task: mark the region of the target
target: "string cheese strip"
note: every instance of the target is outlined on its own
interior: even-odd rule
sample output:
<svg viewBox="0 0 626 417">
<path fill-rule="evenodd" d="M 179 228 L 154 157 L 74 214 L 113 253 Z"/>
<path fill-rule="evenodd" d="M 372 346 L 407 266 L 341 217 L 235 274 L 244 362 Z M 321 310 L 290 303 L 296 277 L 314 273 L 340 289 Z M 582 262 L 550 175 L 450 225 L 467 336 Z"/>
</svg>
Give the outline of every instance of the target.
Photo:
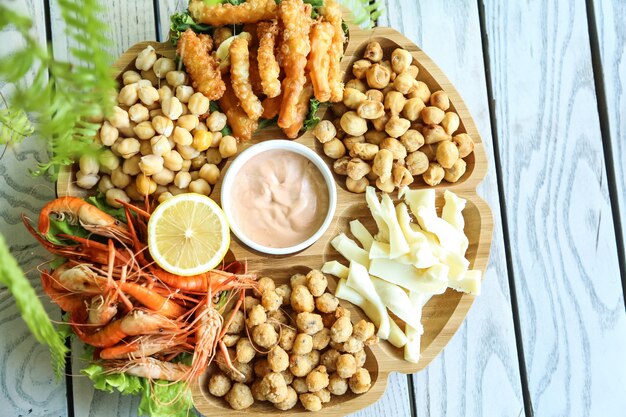
<svg viewBox="0 0 626 417">
<path fill-rule="evenodd" d="M 421 337 L 424 331 L 422 324 L 421 325 L 422 308 L 425 303 L 426 296 L 412 291 L 409 295 L 409 299 L 415 309 L 418 310 L 417 316 L 411 322 L 407 322 L 405 331 L 407 338 L 407 342 L 404 348 L 404 359 L 413 363 L 418 363 L 421 356 Z"/>
<path fill-rule="evenodd" d="M 383 193 L 381 206 L 383 215 L 388 227 L 389 231 L 390 255 L 391 259 L 396 258 L 409 253 L 409 245 L 399 224 L 396 214 L 395 207 L 391 199 L 388 194 Z"/>
<path fill-rule="evenodd" d="M 345 279 L 341 279 L 338 283 L 335 293 L 335 296 L 340 299 L 345 300 L 361 308 L 376 327 L 379 327 L 381 322 L 378 309 L 371 303 L 364 298 L 358 293 L 347 285 Z M 399 326 L 391 319 L 389 320 L 390 328 L 389 337 L 387 340 L 394 346 L 400 348 L 406 344 L 407 340 L 406 336 Z"/>
<path fill-rule="evenodd" d="M 410 250 L 411 258 L 409 263 L 413 264 L 417 268 L 427 268 L 437 263 L 437 259 L 433 254 L 427 239 L 426 237 L 419 227 L 413 228 L 406 204 L 400 202 L 395 209 L 397 218 L 401 229 L 410 245 Z M 399 262 L 406 263 L 403 259 L 398 259 Z"/>
<path fill-rule="evenodd" d="M 424 207 L 419 207 L 414 214 L 416 217 L 421 228 L 436 235 L 442 247 L 451 251 L 463 254 L 466 252 L 468 245 L 468 239 L 463 233 L 454 228 L 451 224 L 440 218 L 429 209 Z"/>
<path fill-rule="evenodd" d="M 378 327 L 378 336 L 383 339 L 388 339 L 390 330 L 390 320 L 385 307 L 372 282 L 365 266 L 351 260 L 349 269 L 350 271 L 346 282 L 348 286 L 352 288 L 369 301 L 379 310 L 380 316 L 380 324 Z"/>
<path fill-rule="evenodd" d="M 345 258 L 349 261 L 354 261 L 368 268 L 370 263 L 369 259 L 369 255 L 366 251 L 361 248 L 352 240 L 342 233 L 336 237 L 331 241 L 331 245 Z"/>
<path fill-rule="evenodd" d="M 384 242 L 389 244 L 389 229 L 382 213 L 382 208 L 376 194 L 374 187 L 366 187 L 366 201 L 372 215 L 376 223 L 378 228 L 378 232 L 375 237 L 376 240 Z"/>
<path fill-rule="evenodd" d="M 376 259 L 380 258 L 385 259 L 390 259 L 390 246 L 389 244 L 377 241 L 374 241 L 371 247 L 369 252 L 369 256 L 370 260 L 372 259 Z"/>
<path fill-rule="evenodd" d="M 370 263 L 369 273 L 373 276 L 380 278 L 397 285 L 410 291 L 414 291 L 422 293 L 439 294 L 444 292 L 447 287 L 449 267 L 442 264 L 437 264 L 425 269 L 418 269 L 410 265 L 402 264 L 392 260 L 384 259 L 372 259 Z"/>
<path fill-rule="evenodd" d="M 464 292 L 473 295 L 477 296 L 481 294 L 482 280 L 482 272 L 479 270 L 468 270 L 464 275 L 462 279 L 458 280 L 450 280 L 448 284 L 449 287 L 457 291 Z"/>
<path fill-rule="evenodd" d="M 445 203 L 443 207 L 442 214 L 441 218 L 449 223 L 459 231 L 463 233 L 465 222 L 462 213 L 466 205 L 466 200 L 459 197 L 455 194 L 447 190 L 444 193 L 444 197 Z"/>
<path fill-rule="evenodd" d="M 331 261 L 325 263 L 322 267 L 321 272 L 327 274 L 335 276 L 339 278 L 346 279 L 349 273 L 349 269 L 337 261 Z"/>
<path fill-rule="evenodd" d="M 415 319 L 420 313 L 421 308 L 414 308 L 407 293 L 403 289 L 396 285 L 375 277 L 371 277 L 372 282 L 384 305 L 399 318 L 409 325 L 420 327 L 419 320 L 416 323 Z"/>
<path fill-rule="evenodd" d="M 419 208 L 424 208 L 428 210 L 432 216 L 437 216 L 435 203 L 435 199 L 436 195 L 434 189 L 424 189 L 422 190 L 408 190 L 405 192 L 403 194 L 405 200 L 408 204 L 412 213 L 413 213 L 415 216 Z"/>
<path fill-rule="evenodd" d="M 351 233 L 359 242 L 365 251 L 369 251 L 375 238 L 371 234 L 363 225 L 359 220 L 354 220 L 349 223 Z"/>
</svg>

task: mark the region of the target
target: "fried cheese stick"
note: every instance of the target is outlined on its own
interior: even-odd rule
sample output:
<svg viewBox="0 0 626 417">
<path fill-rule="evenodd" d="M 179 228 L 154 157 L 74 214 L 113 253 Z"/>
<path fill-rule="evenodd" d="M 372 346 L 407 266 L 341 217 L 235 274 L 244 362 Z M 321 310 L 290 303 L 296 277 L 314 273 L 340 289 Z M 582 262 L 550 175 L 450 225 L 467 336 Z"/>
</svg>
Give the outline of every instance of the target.
<svg viewBox="0 0 626 417">
<path fill-rule="evenodd" d="M 232 42 L 229 48 L 231 65 L 230 66 L 230 72 L 233 90 L 236 96 L 239 100 L 242 107 L 250 119 L 255 121 L 258 120 L 263 112 L 263 108 L 259 98 L 253 93 L 252 86 L 250 79 L 250 56 L 248 46 L 248 40 L 244 38 L 235 38 Z"/>
<path fill-rule="evenodd" d="M 331 88 L 329 82 L 330 59 L 329 52 L 334 34 L 334 29 L 331 23 L 327 22 L 318 22 L 313 27 L 311 31 L 311 51 L 309 55 L 307 68 L 308 68 L 314 90 L 315 96 L 320 102 L 327 102 L 331 97 Z"/>
<path fill-rule="evenodd" d="M 229 78 L 226 76 L 226 90 L 219 102 L 220 107 L 227 117 L 228 123 L 233 132 L 233 136 L 239 140 L 240 142 L 250 140 L 258 125 L 257 121 L 250 119 L 240 105 L 239 101 L 234 92 Z"/>
<path fill-rule="evenodd" d="M 299 133 L 303 126 L 303 123 L 308 113 L 309 109 L 309 105 L 310 99 L 313 94 L 313 86 L 308 79 L 300 94 L 295 108 L 296 115 L 296 119 L 294 123 L 290 126 L 288 128 L 284 128 L 283 131 L 287 137 L 293 139 L 297 137 Z"/>
<path fill-rule="evenodd" d="M 192 86 L 211 100 L 217 100 L 223 95 L 226 88 L 225 84 L 221 77 L 218 63 L 209 53 L 208 45 L 212 43 L 208 35 L 204 35 L 203 38 L 198 37 L 192 29 L 187 29 L 181 36 L 178 43 L 177 53 L 181 56 L 184 65 L 192 80 Z"/>
<path fill-rule="evenodd" d="M 342 13 L 338 4 L 333 0 L 326 0 L 321 10 L 322 17 L 333 26 L 334 32 L 332 43 L 329 52 L 329 81 L 331 92 L 330 102 L 340 102 L 343 98 L 343 74 L 340 67 L 340 63 L 343 53 L 344 33 L 342 27 Z"/>
<path fill-rule="evenodd" d="M 279 80 L 280 68 L 276 58 L 274 50 L 278 33 L 278 26 L 276 21 L 271 22 L 260 22 L 257 28 L 257 32 L 259 40 L 259 45 L 257 58 L 260 76 L 264 94 L 271 98 L 278 96 L 281 91 L 281 85 Z"/>
<path fill-rule="evenodd" d="M 213 26 L 221 26 L 234 24 L 251 23 L 255 23 L 264 20 L 276 19 L 278 7 L 275 0 L 248 0 L 240 5 L 222 4 L 211 6 L 204 3 L 203 0 L 192 0 L 188 8 L 191 15 L 195 22 L 207 24 Z"/>
</svg>

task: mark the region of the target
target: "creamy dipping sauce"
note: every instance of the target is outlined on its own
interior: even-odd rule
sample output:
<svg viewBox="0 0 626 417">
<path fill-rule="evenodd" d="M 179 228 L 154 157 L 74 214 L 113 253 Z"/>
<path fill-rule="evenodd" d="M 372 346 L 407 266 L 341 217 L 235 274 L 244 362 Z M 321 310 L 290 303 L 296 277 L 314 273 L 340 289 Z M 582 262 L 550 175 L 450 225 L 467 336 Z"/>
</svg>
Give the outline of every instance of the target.
<svg viewBox="0 0 626 417">
<path fill-rule="evenodd" d="M 323 175 L 312 161 L 297 153 L 286 150 L 269 150 L 254 156 L 244 164 L 234 178 L 231 191 L 231 203 L 233 218 L 243 233 L 251 240 L 266 247 L 277 248 L 291 247 L 303 242 L 312 236 L 323 224 L 329 208 L 329 193 Z"/>
</svg>

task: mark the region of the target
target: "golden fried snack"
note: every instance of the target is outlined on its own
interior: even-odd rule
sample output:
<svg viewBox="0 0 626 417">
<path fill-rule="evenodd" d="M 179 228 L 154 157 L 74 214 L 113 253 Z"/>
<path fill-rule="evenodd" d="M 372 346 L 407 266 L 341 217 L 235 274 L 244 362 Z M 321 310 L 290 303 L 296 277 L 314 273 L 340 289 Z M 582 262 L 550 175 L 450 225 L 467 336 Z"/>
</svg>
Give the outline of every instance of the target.
<svg viewBox="0 0 626 417">
<path fill-rule="evenodd" d="M 186 69 L 192 80 L 193 87 L 211 100 L 218 100 L 224 93 L 226 87 L 219 70 L 219 65 L 215 59 L 210 55 L 207 49 L 208 44 L 208 40 L 199 38 L 192 29 L 187 29 L 181 36 L 178 43 L 177 52 L 181 57 Z M 206 37 L 210 38 L 207 34 Z"/>
<path fill-rule="evenodd" d="M 228 76 L 225 80 L 227 86 L 223 95 L 219 100 L 220 107 L 227 117 L 228 123 L 233 132 L 233 136 L 240 141 L 246 141 L 251 139 L 252 135 L 256 130 L 258 126 L 257 121 L 250 119 L 240 105 L 239 101 L 234 92 L 229 79 Z"/>
<path fill-rule="evenodd" d="M 297 137 L 299 132 L 303 128 L 303 123 L 308 113 L 309 107 L 309 101 L 313 94 L 313 86 L 309 80 L 308 80 L 301 92 L 295 107 L 296 119 L 294 123 L 287 128 L 283 128 L 283 132 L 285 133 L 287 137 L 293 139 Z"/>
<path fill-rule="evenodd" d="M 342 27 L 342 13 L 338 4 L 333 0 L 326 0 L 321 10 L 321 14 L 326 21 L 332 24 L 334 31 L 332 43 L 329 52 L 329 81 L 331 92 L 330 102 L 338 102 L 342 101 L 343 95 L 343 74 L 340 67 L 340 63 L 343 53 L 344 33 Z"/>
<path fill-rule="evenodd" d="M 278 125 L 282 128 L 289 128 L 297 123 L 298 117 L 296 107 L 306 81 L 305 70 L 308 55 L 310 51 L 310 44 L 309 35 L 311 23 L 310 13 L 311 5 L 304 4 L 302 0 L 283 0 L 279 6 L 279 15 L 284 26 L 281 48 L 283 55 L 283 64 L 285 72 L 285 77 L 282 84 L 283 92 L 283 99 L 278 121 Z"/>
<path fill-rule="evenodd" d="M 314 90 L 315 96 L 320 102 L 327 102 L 331 97 L 331 88 L 329 82 L 329 78 L 330 60 L 328 51 L 330 50 L 332 41 L 334 36 L 334 29 L 331 23 L 325 22 L 318 22 L 313 27 L 311 31 L 311 51 L 309 57 L 307 66 L 310 74 Z"/>
<path fill-rule="evenodd" d="M 278 26 L 276 21 L 271 22 L 262 22 L 258 24 L 257 31 L 259 40 L 258 55 L 258 67 L 264 94 L 271 98 L 278 96 L 281 91 L 281 87 L 279 79 L 280 72 L 280 68 L 274 52 L 276 40 L 278 33 Z"/>
<path fill-rule="evenodd" d="M 278 6 L 276 4 L 275 0 L 249 0 L 237 6 L 230 4 L 222 4 L 211 6 L 207 5 L 201 0 L 192 0 L 189 5 L 189 12 L 195 22 L 207 24 L 213 26 L 220 26 L 233 24 L 254 23 L 264 20 L 270 20 L 276 18 Z"/>
<path fill-rule="evenodd" d="M 262 101 L 262 103 L 264 110 L 262 117 L 265 119 L 271 119 L 275 117 L 279 114 L 282 101 L 282 95 L 280 94 L 275 97 L 268 97 Z"/>
<path fill-rule="evenodd" d="M 207 52 L 211 52 L 213 47 L 213 40 L 210 35 L 206 34 L 199 34 L 198 37 L 203 45 L 204 45 L 207 51 Z"/>
<path fill-rule="evenodd" d="M 233 90 L 239 100 L 242 107 L 250 119 L 254 120 L 258 120 L 263 112 L 263 108 L 259 99 L 252 90 L 252 86 L 250 80 L 250 65 L 248 44 L 248 40 L 244 38 L 235 38 L 232 42 L 229 49 L 231 62 L 230 69 Z"/>
</svg>

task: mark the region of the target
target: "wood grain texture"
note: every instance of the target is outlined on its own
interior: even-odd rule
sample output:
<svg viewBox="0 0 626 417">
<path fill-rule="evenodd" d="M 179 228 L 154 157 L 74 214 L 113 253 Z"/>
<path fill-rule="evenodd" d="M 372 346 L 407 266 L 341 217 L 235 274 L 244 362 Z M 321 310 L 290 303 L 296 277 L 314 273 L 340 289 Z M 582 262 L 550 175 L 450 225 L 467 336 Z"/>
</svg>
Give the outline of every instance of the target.
<svg viewBox="0 0 626 417">
<path fill-rule="evenodd" d="M 500 153 L 517 299 L 530 395 L 535 415 L 567 415 L 622 416 L 626 405 L 623 387 L 626 383 L 626 318 L 616 252 L 616 245 L 606 180 L 591 64 L 585 7 L 584 1 L 565 1 L 518 3 L 487 0 L 484 5 Z"/>
<path fill-rule="evenodd" d="M 603 73 L 602 76 L 605 88 L 612 151 L 620 214 L 623 229 L 626 224 L 626 28 L 623 24 L 626 20 L 626 3 L 619 0 L 593 0 L 595 14 Z M 622 234 L 625 240 L 623 245 L 626 246 L 626 235 Z"/>
<path fill-rule="evenodd" d="M 4 286 L 0 286 L 0 405 L 0 416 L 30 415 L 35 416 L 58 416 L 67 414 L 65 379 L 57 380 L 50 365 L 50 355 L 48 349 L 36 341 L 24 323 L 11 295 Z M 47 159 L 45 144 L 34 138 L 29 138 L 23 143 L 8 150 L 0 161 L 0 232 L 5 238 L 12 252 L 39 295 L 43 294 L 36 266 L 48 259 L 47 254 L 26 231 L 20 219 L 22 212 L 34 219 L 43 204 L 54 197 L 54 185 L 43 178 L 33 178 L 28 171 Z M 21 0 L 8 2 L 18 13 L 31 16 L 34 24 L 32 34 L 45 45 L 44 1 L 29 1 Z M 0 33 L 0 55 L 5 56 L 20 45 L 18 34 L 9 29 Z M 45 299 L 43 305 L 54 320 L 60 320 L 60 310 Z M 9 95 L 13 87 L 2 82 L 0 88 L 3 95 Z M 0 145 L 0 155 L 5 148 Z"/>
<path fill-rule="evenodd" d="M 520 378 L 503 242 L 490 124 L 477 7 L 476 2 L 470 0 L 433 2 L 424 0 L 412 3 L 388 1 L 385 10 L 392 11 L 402 7 L 402 13 L 386 13 L 380 23 L 404 29 L 406 35 L 419 45 L 439 65 L 459 91 L 473 116 L 483 140 L 489 162 L 487 175 L 478 190 L 491 207 L 495 224 L 489 265 L 483 283 L 483 291 L 474 304 L 463 325 L 439 357 L 425 370 L 413 376 L 414 380 L 417 416 L 470 415 L 497 416 L 518 416 L 523 409 Z M 495 391 L 485 387 L 499 387 Z"/>
<path fill-rule="evenodd" d="M 161 41 L 167 41 L 169 37 L 170 27 L 170 16 L 175 13 L 183 11 L 187 8 L 188 1 L 184 0 L 158 0 L 159 8 L 159 15 L 161 30 Z"/>
</svg>

